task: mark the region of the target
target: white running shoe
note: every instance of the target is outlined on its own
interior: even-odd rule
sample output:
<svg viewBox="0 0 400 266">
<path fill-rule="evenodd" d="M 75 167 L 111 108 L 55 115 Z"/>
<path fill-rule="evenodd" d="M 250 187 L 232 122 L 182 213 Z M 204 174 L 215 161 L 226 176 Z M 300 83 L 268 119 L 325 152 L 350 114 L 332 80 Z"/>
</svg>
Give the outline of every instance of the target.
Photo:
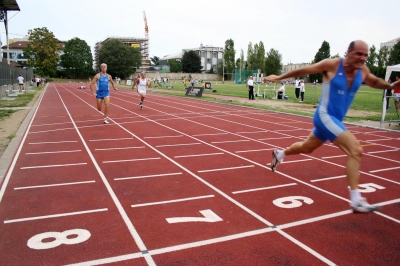
<svg viewBox="0 0 400 266">
<path fill-rule="evenodd" d="M 103 123 L 105 124 L 109 124 L 108 120 L 106 119 L 104 119 Z"/>
<path fill-rule="evenodd" d="M 271 164 L 271 169 L 274 173 L 275 172 L 277 165 L 283 161 L 283 159 L 279 160 L 277 159 L 277 155 L 278 151 L 279 150 L 275 149 L 274 150 L 272 153 L 272 159 L 273 157 Z"/>
<path fill-rule="evenodd" d="M 375 205 L 370 205 L 365 198 L 360 198 L 357 203 L 351 203 L 350 205 L 354 213 L 358 213 L 356 212 L 362 213 L 366 213 L 373 212 L 381 208 L 381 206 Z"/>
</svg>

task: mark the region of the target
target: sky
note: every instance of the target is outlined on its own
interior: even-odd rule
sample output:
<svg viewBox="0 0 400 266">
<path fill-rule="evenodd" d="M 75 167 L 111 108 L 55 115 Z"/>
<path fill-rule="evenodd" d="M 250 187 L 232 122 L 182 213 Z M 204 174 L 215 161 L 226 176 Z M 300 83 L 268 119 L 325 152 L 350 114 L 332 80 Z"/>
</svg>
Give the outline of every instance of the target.
<svg viewBox="0 0 400 266">
<path fill-rule="evenodd" d="M 325 40 L 330 44 L 330 54 L 343 56 L 350 42 L 359 39 L 363 40 L 371 46 L 375 45 L 379 51 L 380 44 L 400 37 L 400 1 L 396 0 L 280 0 L 251 0 L 239 1 L 217 0 L 111 0 L 16 0 L 21 10 L 8 12 L 9 24 L 9 39 L 22 38 L 28 34 L 28 30 L 45 27 L 59 40 L 64 41 L 77 37 L 85 41 L 91 47 L 92 53 L 96 42 L 101 41 L 109 37 L 145 37 L 143 11 L 146 15 L 149 32 L 149 51 L 150 57 L 156 56 L 161 58 L 167 55 L 176 53 L 184 49 L 197 48 L 200 44 L 224 47 L 226 40 L 233 39 L 237 59 L 242 48 L 246 59 L 248 45 L 263 42 L 266 51 L 276 49 L 282 56 L 282 63 L 310 63 Z M 6 36 L 4 22 L 0 30 L 2 44 L 6 45 Z"/>
</svg>

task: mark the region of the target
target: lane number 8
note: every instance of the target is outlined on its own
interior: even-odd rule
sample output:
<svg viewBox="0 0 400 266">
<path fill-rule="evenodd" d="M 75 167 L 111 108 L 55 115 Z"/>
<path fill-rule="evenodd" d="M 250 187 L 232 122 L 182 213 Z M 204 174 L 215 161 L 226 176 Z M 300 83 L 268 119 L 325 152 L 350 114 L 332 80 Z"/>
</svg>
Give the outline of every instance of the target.
<svg viewBox="0 0 400 266">
<path fill-rule="evenodd" d="M 70 229 L 72 230 L 67 230 L 63 232 L 47 232 L 35 235 L 28 240 L 27 244 L 29 248 L 40 250 L 44 249 L 48 249 L 57 247 L 62 244 L 68 244 L 66 245 L 77 244 L 83 242 L 89 239 L 91 235 L 89 231 L 84 229 Z"/>
</svg>

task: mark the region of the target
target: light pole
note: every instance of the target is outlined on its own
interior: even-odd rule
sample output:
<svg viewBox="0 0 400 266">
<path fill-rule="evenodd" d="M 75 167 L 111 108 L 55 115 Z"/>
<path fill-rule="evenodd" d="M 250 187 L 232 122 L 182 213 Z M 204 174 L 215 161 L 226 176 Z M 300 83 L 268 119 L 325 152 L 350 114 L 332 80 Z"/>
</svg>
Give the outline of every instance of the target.
<svg viewBox="0 0 400 266">
<path fill-rule="evenodd" d="M 224 84 L 224 56 L 223 58 L 223 71 L 222 80 L 222 84 Z"/>
</svg>

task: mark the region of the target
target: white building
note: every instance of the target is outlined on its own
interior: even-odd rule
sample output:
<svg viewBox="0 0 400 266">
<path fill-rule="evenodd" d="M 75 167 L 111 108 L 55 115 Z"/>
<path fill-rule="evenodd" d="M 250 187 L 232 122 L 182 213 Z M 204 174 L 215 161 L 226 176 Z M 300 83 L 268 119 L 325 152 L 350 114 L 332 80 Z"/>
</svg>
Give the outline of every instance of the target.
<svg viewBox="0 0 400 266">
<path fill-rule="evenodd" d="M 9 47 L 8 47 L 10 58 L 10 62 L 13 62 L 24 67 L 27 67 L 28 65 L 27 63 L 28 59 L 24 54 L 24 49 L 26 49 L 28 44 L 29 43 L 28 38 L 16 38 L 14 39 L 10 39 L 9 42 Z M 56 52 L 60 55 L 64 54 L 65 43 L 61 41 L 58 42 L 59 48 L 60 49 Z M 8 59 L 7 58 L 7 45 L 5 45 L 1 47 L 2 51 L 2 58 Z M 61 69 L 61 68 L 58 64 L 57 69 Z"/>
<path fill-rule="evenodd" d="M 386 42 L 380 44 L 380 49 L 382 49 L 384 47 L 388 47 L 388 50 L 391 51 L 396 43 L 400 41 L 400 37 L 397 38 Z"/>
<path fill-rule="evenodd" d="M 184 52 L 191 51 L 195 51 L 199 55 L 201 62 L 202 69 L 202 73 L 210 72 L 211 67 L 216 74 L 217 70 L 218 61 L 223 60 L 224 52 L 224 48 L 208 45 L 204 46 L 201 43 L 200 46 L 195 48 L 187 49 L 182 49 L 182 51 L 172 54 L 165 56 L 160 59 L 160 65 L 166 65 L 168 60 L 173 59 L 180 61 L 182 59 Z"/>
</svg>

